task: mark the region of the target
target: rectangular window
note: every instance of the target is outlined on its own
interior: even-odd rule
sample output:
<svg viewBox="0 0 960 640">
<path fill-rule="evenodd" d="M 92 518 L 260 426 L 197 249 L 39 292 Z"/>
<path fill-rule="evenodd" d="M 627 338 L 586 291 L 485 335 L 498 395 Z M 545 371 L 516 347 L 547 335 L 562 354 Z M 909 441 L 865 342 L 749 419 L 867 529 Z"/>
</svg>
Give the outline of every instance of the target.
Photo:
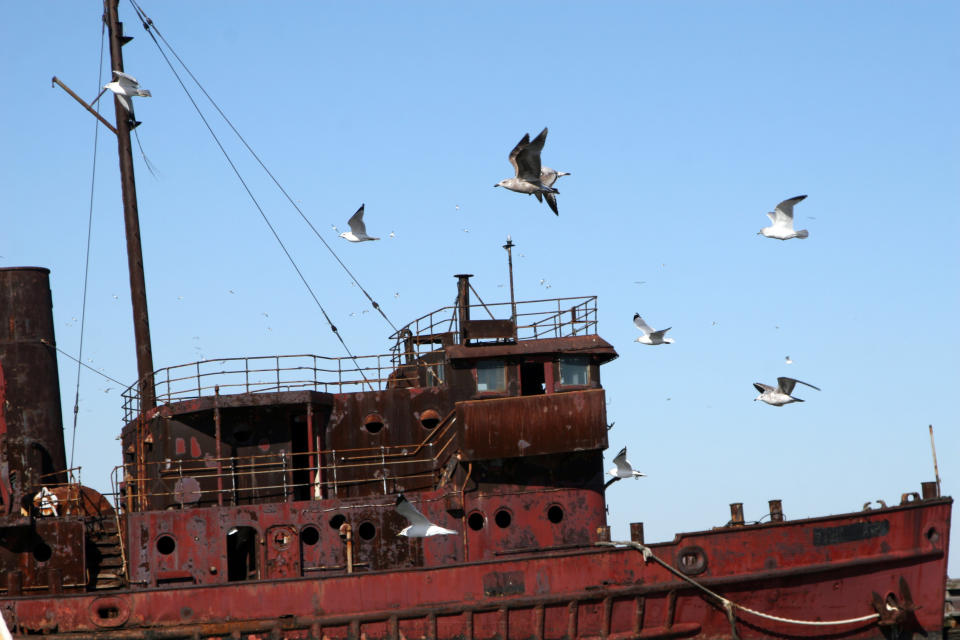
<svg viewBox="0 0 960 640">
<path fill-rule="evenodd" d="M 425 387 L 433 387 L 442 386 L 445 382 L 445 366 L 441 363 L 428 365 L 426 367 L 426 374 Z"/>
<path fill-rule="evenodd" d="M 495 360 L 478 362 L 476 367 L 477 375 L 477 392 L 491 392 L 504 391 L 506 388 L 506 368 L 503 361 Z"/>
<path fill-rule="evenodd" d="M 582 386 L 589 385 L 590 381 L 589 370 L 589 359 L 585 357 L 572 357 L 568 356 L 559 358 L 560 378 L 560 384 L 564 386 L 573 386 L 577 385 Z"/>
</svg>

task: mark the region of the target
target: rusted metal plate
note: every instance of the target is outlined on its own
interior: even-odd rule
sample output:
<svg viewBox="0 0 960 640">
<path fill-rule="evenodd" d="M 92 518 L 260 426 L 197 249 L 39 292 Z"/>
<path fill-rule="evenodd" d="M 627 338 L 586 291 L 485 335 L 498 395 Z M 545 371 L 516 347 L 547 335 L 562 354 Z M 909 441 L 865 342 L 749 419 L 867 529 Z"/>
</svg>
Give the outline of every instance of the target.
<svg viewBox="0 0 960 640">
<path fill-rule="evenodd" d="M 464 323 L 461 329 L 466 339 L 484 339 L 507 338 L 512 337 L 514 333 L 514 323 L 510 320 L 497 320 L 471 320 Z"/>
<path fill-rule="evenodd" d="M 598 389 L 553 394 L 458 402 L 457 412 L 461 433 L 461 448 L 465 460 L 520 457 L 572 451 L 605 449 L 607 445 L 604 390 Z"/>
<path fill-rule="evenodd" d="M 614 347 L 597 335 L 584 335 L 521 341 L 514 344 L 479 344 L 467 345 L 457 344 L 446 346 L 447 357 L 452 361 L 467 359 L 530 355 L 537 354 L 552 354 L 573 353 L 577 355 L 589 355 L 597 358 L 599 363 L 605 363 L 618 357 Z"/>
</svg>

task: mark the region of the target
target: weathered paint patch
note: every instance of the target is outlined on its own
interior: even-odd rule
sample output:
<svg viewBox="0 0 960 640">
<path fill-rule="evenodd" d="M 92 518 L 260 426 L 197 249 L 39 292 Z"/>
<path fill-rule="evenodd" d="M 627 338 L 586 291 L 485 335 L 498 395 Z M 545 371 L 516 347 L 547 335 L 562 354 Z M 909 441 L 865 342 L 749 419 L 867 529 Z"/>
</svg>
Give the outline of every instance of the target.
<svg viewBox="0 0 960 640">
<path fill-rule="evenodd" d="M 863 522 L 827 528 L 814 528 L 813 533 L 813 544 L 817 546 L 831 545 L 848 542 L 852 542 L 886 535 L 889 531 L 889 524 L 887 520 L 873 522 Z"/>
</svg>

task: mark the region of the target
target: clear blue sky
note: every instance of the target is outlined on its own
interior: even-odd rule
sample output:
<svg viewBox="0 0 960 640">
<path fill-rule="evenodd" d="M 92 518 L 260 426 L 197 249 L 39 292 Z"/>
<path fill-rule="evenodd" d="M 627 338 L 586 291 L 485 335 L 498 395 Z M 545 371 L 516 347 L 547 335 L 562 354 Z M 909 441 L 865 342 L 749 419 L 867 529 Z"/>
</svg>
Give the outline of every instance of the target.
<svg viewBox="0 0 960 640">
<path fill-rule="evenodd" d="M 726 523 L 730 502 L 743 502 L 748 521 L 767 514 L 767 499 L 781 498 L 788 518 L 847 512 L 877 498 L 892 503 L 934 477 L 927 424 L 935 426 L 944 494 L 960 495 L 957 395 L 960 167 L 958 86 L 960 3 L 930 2 L 387 3 L 144 2 L 144 10 L 397 325 L 452 302 L 456 273 L 469 272 L 485 301 L 507 299 L 504 241 L 509 233 L 517 244 L 516 279 L 519 299 L 598 294 L 600 333 L 621 355 L 602 370 L 613 428 L 607 460 L 623 445 L 648 478 L 614 485 L 608 494 L 614 537 L 625 538 L 629 521 L 643 521 L 650 541 Z M 204 358 L 295 353 L 344 354 L 126 1 L 120 10 L 134 41 L 124 48 L 126 70 L 154 95 L 136 101 L 140 140 L 159 177 L 152 177 L 137 152 L 136 165 L 155 364 L 158 368 Z M 95 122 L 48 79 L 55 74 L 89 101 L 107 80 L 108 63 L 99 68 L 101 2 L 92 1 L 8 3 L 0 29 L 3 99 L 0 103 L 0 266 L 38 265 L 51 268 L 58 345 L 78 353 Z M 101 128 L 83 359 L 126 384 L 136 375 L 114 139 Z M 355 354 L 385 353 L 390 331 L 309 230 L 229 138 L 225 138 L 266 210 Z M 120 461 L 120 387 L 85 370 L 81 376 L 76 456 L 85 483 L 107 492 L 109 470 Z M 530 197 L 491 187 L 510 174 L 507 153 L 526 131 L 534 135 L 549 125 L 544 164 L 573 173 L 560 181 L 559 218 Z M 756 236 L 777 201 L 807 193 L 795 217 L 810 239 L 781 242 Z M 772 382 L 785 374 L 821 387 L 797 391 L 807 402 L 777 409 L 754 401 L 753 381 Z M 365 201 L 368 230 L 382 241 L 349 246 L 329 228 L 344 222 Z M 637 344 L 631 318 L 638 310 L 653 327 L 671 327 L 676 344 L 655 348 Z M 77 365 L 60 358 L 64 415 L 69 442 Z M 951 574 L 960 575 L 955 533 Z"/>
</svg>

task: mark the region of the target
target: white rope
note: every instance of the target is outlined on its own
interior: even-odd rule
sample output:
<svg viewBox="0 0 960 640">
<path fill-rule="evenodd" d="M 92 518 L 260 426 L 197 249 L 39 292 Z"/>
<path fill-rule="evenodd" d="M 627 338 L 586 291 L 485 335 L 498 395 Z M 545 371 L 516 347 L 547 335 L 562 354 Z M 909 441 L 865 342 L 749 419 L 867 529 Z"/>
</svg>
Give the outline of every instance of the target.
<svg viewBox="0 0 960 640">
<path fill-rule="evenodd" d="M 735 608 L 747 613 L 770 620 L 791 624 L 807 626 L 837 626 L 865 622 L 879 618 L 879 614 L 875 613 L 855 618 L 828 621 L 812 620 L 801 620 L 781 617 L 757 611 L 729 600 L 704 586 L 654 555 L 650 548 L 642 544 L 630 541 L 614 541 L 612 542 L 596 542 L 600 546 L 629 546 L 641 552 L 645 561 L 649 561 L 651 558 L 672 573 L 718 600 L 725 609 Z"/>
</svg>

